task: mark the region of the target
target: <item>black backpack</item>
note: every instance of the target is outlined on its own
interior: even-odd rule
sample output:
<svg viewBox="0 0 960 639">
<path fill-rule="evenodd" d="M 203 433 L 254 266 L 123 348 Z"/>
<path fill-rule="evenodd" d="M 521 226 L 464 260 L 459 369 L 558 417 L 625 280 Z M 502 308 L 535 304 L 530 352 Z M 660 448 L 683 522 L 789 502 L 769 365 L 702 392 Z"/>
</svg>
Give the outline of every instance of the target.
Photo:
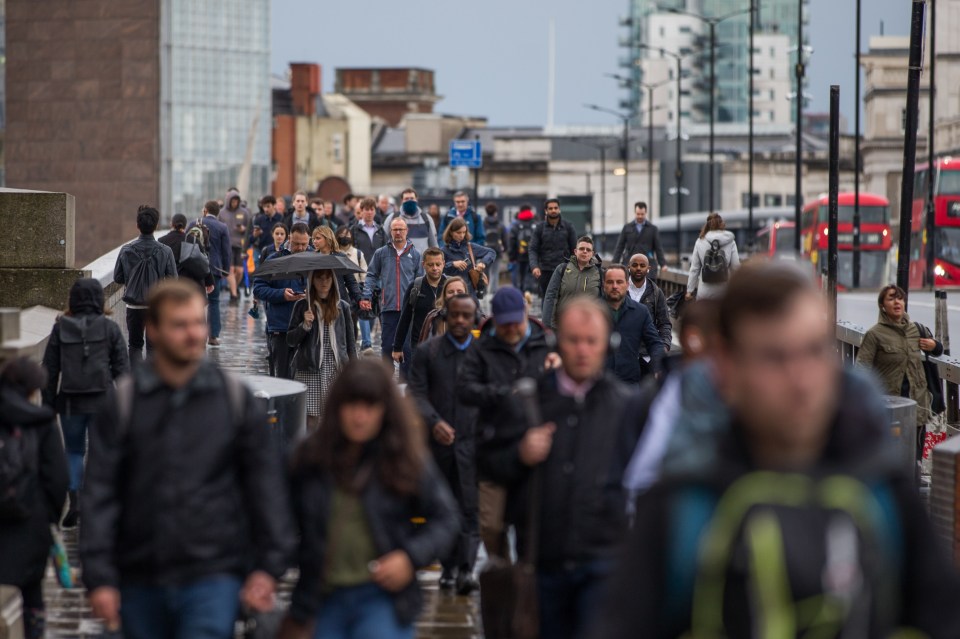
<svg viewBox="0 0 960 639">
<path fill-rule="evenodd" d="M 485 243 L 488 248 L 490 248 L 496 252 L 498 257 L 504 252 L 503 233 L 503 227 L 499 220 L 495 220 L 495 223 L 489 225 L 486 229 Z"/>
<path fill-rule="evenodd" d="M 72 394 L 96 394 L 106 392 L 112 383 L 112 375 L 110 365 L 110 337 L 108 324 L 111 320 L 101 315 L 87 315 L 79 317 L 64 316 L 59 319 L 60 335 L 60 392 Z"/>
<path fill-rule="evenodd" d="M 723 252 L 718 240 L 713 240 L 709 242 L 709 247 L 706 251 L 703 259 L 701 271 L 701 278 L 704 283 L 711 284 L 717 284 L 726 282 L 729 277 L 729 269 L 726 257 Z"/>
<path fill-rule="evenodd" d="M 149 291 L 162 277 L 157 263 L 154 258 L 164 245 L 158 243 L 149 249 L 149 253 L 136 251 L 139 259 L 126 278 L 125 289 L 122 301 L 129 305 L 145 306 Z"/>
<path fill-rule="evenodd" d="M 190 229 L 185 240 L 188 240 L 200 247 L 204 255 L 209 255 L 211 247 L 210 232 L 210 228 L 203 221 L 203 217 L 197 219 L 194 227 Z"/>
<path fill-rule="evenodd" d="M 21 522 L 30 518 L 33 506 L 37 501 L 38 478 L 37 473 L 39 450 L 35 429 L 25 429 L 18 426 L 0 425 L 0 522 Z"/>
<path fill-rule="evenodd" d="M 528 254 L 529 250 L 529 246 L 533 236 L 534 225 L 528 224 L 518 224 L 515 231 L 516 235 L 517 256 L 524 256 Z"/>
</svg>

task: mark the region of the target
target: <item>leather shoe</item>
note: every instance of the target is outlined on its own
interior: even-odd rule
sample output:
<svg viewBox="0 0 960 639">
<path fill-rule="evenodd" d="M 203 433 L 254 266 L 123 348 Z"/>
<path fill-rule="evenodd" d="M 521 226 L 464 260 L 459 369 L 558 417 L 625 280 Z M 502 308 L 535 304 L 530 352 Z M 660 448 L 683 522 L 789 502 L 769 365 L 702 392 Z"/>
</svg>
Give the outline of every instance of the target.
<svg viewBox="0 0 960 639">
<path fill-rule="evenodd" d="M 463 596 L 469 595 L 479 589 L 479 583 L 470 571 L 461 571 L 456 580 L 456 590 L 458 595 Z"/>
</svg>

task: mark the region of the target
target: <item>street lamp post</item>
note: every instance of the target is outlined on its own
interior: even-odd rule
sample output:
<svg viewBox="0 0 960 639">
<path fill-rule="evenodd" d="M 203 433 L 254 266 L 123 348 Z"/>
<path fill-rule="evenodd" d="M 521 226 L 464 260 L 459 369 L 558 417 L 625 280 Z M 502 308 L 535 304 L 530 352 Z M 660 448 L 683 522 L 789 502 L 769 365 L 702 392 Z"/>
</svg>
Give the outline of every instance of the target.
<svg viewBox="0 0 960 639">
<path fill-rule="evenodd" d="M 803 125 L 802 121 L 803 113 L 803 80 L 805 76 L 803 33 L 803 10 L 804 0 L 797 0 L 798 6 L 797 55 L 797 63 L 795 68 L 796 84 L 796 111 L 795 190 L 795 252 L 798 258 L 801 254 L 802 200 L 802 135 Z"/>
<path fill-rule="evenodd" d="M 754 67 L 754 39 L 757 13 L 756 0 L 750 0 L 749 51 L 749 89 L 748 124 L 749 128 L 748 139 L 748 248 L 752 251 L 754 247 L 754 162 Z"/>
<path fill-rule="evenodd" d="M 601 164 L 600 171 L 601 209 L 601 228 L 603 233 L 601 236 L 601 250 L 605 249 L 606 205 L 606 188 L 605 184 L 606 174 L 606 149 L 614 145 L 608 144 L 596 144 L 582 139 L 571 138 L 571 141 L 593 147 L 599 151 Z"/>
<path fill-rule="evenodd" d="M 628 114 L 624 114 L 614 110 L 592 104 L 586 104 L 585 107 L 592 110 L 609 114 L 621 119 L 623 124 L 622 156 L 624 164 L 623 167 L 623 191 L 624 207 L 625 215 L 629 210 L 629 198 L 628 189 L 629 167 L 629 122 L 638 115 L 639 111 L 635 111 Z"/>
<path fill-rule="evenodd" d="M 752 8 L 743 9 L 715 17 L 707 16 L 694 12 L 676 8 L 666 8 L 667 12 L 693 17 L 708 25 L 710 36 L 710 69 L 709 92 L 709 167 L 710 167 L 708 200 L 710 209 L 716 208 L 715 197 L 715 128 L 716 110 L 715 105 L 716 83 L 716 27 L 725 20 L 752 12 Z"/>
</svg>

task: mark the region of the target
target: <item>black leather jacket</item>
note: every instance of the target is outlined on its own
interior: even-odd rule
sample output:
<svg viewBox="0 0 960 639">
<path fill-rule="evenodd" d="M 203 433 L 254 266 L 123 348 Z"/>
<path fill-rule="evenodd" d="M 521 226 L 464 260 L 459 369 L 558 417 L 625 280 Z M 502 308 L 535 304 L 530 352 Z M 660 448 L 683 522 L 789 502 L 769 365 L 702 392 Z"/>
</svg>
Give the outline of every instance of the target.
<svg viewBox="0 0 960 639">
<path fill-rule="evenodd" d="M 271 443 L 265 408 L 246 390 L 243 414 L 238 416 L 230 405 L 223 375 L 214 364 L 205 361 L 187 386 L 176 390 L 167 386 L 148 364 L 134 370 L 135 386 L 130 422 L 121 425 L 115 391 L 111 390 L 90 431 L 89 457 L 83 490 L 84 522 L 79 535 L 84 585 L 91 591 L 101 586 L 119 586 L 120 582 L 153 585 L 180 585 L 206 576 L 228 573 L 242 577 L 257 569 L 279 578 L 287 568 L 295 542 L 280 453 Z"/>
<path fill-rule="evenodd" d="M 360 496 L 377 553 L 381 556 L 395 550 L 406 552 L 415 568 L 426 566 L 438 557 L 445 555 L 453 544 L 460 528 L 458 509 L 444 479 L 432 462 L 428 460 L 416 495 L 400 496 L 384 487 L 374 472 Z M 329 520 L 329 511 L 335 485 L 331 476 L 315 468 L 304 468 L 293 472 L 293 502 L 301 536 L 299 555 L 300 578 L 294 590 L 289 615 L 301 624 L 312 621 L 322 605 L 324 594 L 323 576 L 325 568 L 329 527 L 337 524 Z M 403 590 L 392 595 L 398 620 L 405 625 L 415 620 L 422 606 L 422 596 L 416 578 Z M 410 519 L 416 516 L 425 517 L 426 524 L 415 528 Z"/>
</svg>

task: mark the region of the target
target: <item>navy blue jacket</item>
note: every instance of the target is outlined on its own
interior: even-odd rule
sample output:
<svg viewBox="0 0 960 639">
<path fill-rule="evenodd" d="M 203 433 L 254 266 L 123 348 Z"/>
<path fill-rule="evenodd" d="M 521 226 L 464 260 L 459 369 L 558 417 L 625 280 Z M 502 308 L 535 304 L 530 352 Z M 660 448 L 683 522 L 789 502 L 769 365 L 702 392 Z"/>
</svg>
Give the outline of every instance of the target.
<svg viewBox="0 0 960 639">
<path fill-rule="evenodd" d="M 267 323 L 267 332 L 287 332 L 295 303 L 284 300 L 284 289 L 289 288 L 299 293 L 305 293 L 305 283 L 301 276 L 286 280 L 267 280 L 260 278 L 254 278 L 253 289 L 255 298 L 262 300 L 266 303 Z M 292 254 L 289 250 L 284 248 L 270 255 L 268 259 Z"/>
<path fill-rule="evenodd" d="M 654 372 L 659 371 L 660 363 L 665 351 L 663 343 L 647 307 L 634 301 L 628 295 L 621 306 L 619 315 L 614 323 L 614 332 L 620 335 L 619 346 L 615 349 L 611 348 L 605 367 L 622 381 L 629 383 L 640 383 L 642 375 L 641 358 L 642 346 L 646 346 L 646 351 L 651 359 L 649 366 Z"/>
<path fill-rule="evenodd" d="M 215 279 L 219 279 L 228 274 L 232 263 L 232 256 L 230 234 L 228 227 L 214 216 L 206 215 L 203 218 L 203 224 L 209 228 L 209 259 L 211 271 Z M 189 224 L 187 231 L 198 225 L 196 220 Z"/>
<path fill-rule="evenodd" d="M 485 246 L 485 232 L 483 220 L 479 214 L 471 207 L 468 208 L 463 217 L 471 237 L 472 242 L 481 246 Z M 455 208 L 451 208 L 441 219 L 440 223 L 440 227 L 437 232 L 438 243 L 443 246 L 442 236 L 448 224 L 459 216 Z"/>
<path fill-rule="evenodd" d="M 284 216 L 281 212 L 276 212 L 271 216 L 267 216 L 262 210 L 254 215 L 251 227 L 251 232 L 248 238 L 248 246 L 254 246 L 261 250 L 267 246 L 273 244 L 272 231 L 274 224 L 284 222 Z M 258 238 L 254 238 L 253 233 L 253 227 L 260 228 L 263 234 Z"/>
</svg>

